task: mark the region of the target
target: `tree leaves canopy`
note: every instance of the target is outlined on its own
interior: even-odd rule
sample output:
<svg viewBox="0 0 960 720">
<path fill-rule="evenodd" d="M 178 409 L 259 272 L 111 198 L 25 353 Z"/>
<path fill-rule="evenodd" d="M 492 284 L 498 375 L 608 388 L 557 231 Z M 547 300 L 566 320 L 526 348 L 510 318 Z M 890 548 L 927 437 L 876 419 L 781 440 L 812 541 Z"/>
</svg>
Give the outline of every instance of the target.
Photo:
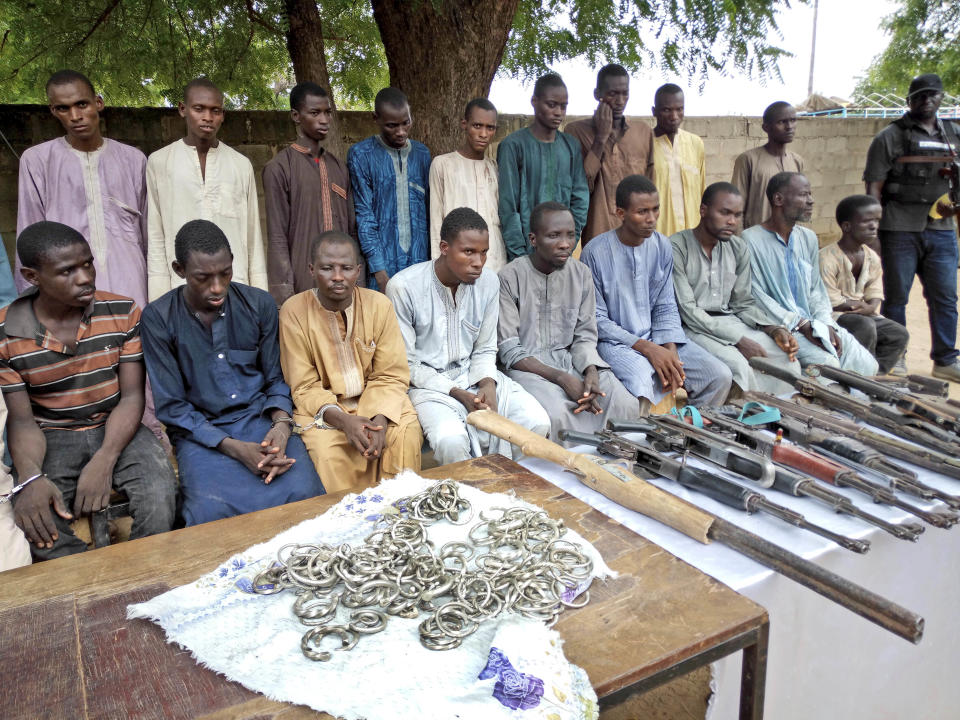
<svg viewBox="0 0 960 720">
<path fill-rule="evenodd" d="M 525 78 L 539 75 L 553 63 L 568 58 L 585 57 L 592 66 L 614 61 L 633 71 L 645 68 L 705 81 L 708 73 L 726 75 L 736 70 L 751 76 L 777 75 L 777 60 L 788 53 L 772 44 L 780 34 L 774 17 L 778 6 L 790 7 L 789 0 L 583 0 L 563 2 L 556 0 L 521 0 L 501 69 L 502 73 Z"/>
<path fill-rule="evenodd" d="M 185 83 L 205 73 L 224 90 L 230 107 L 286 108 L 286 90 L 294 81 L 285 40 L 284 0 L 75 0 L 67 7 L 57 0 L 0 0 L 0 87 L 7 102 L 45 102 L 44 85 L 51 72 L 66 67 L 86 72 L 111 105 L 175 105 Z M 582 57 L 592 64 L 619 62 L 629 69 L 654 68 L 705 80 L 708 72 L 726 74 L 736 70 L 760 77 L 776 74 L 777 60 L 785 52 L 772 44 L 778 34 L 774 13 L 778 6 L 790 6 L 787 0 L 521 0 L 500 72 L 527 79 L 562 59 Z M 323 0 L 318 4 L 333 91 L 340 108 L 369 108 L 376 91 L 388 83 L 387 62 L 368 0 Z"/>
<path fill-rule="evenodd" d="M 225 91 L 228 106 L 266 109 L 288 107 L 285 91 L 295 83 L 284 36 L 287 29 L 282 0 L 74 0 L 67 7 L 59 0 L 0 0 L 0 85 L 6 102 L 46 102 L 44 86 L 51 72 L 67 67 L 87 73 L 108 102 L 115 105 L 171 105 L 179 102 L 183 86 L 198 75 L 206 75 Z M 367 2 L 360 0 L 325 0 L 318 6 L 323 23 L 325 48 L 339 108 L 369 105 L 378 89 L 387 83 L 386 58 Z"/>
<path fill-rule="evenodd" d="M 886 50 L 875 58 L 865 77 L 860 80 L 855 92 L 862 96 L 872 92 L 904 96 L 913 77 L 923 73 L 936 72 L 941 76 L 946 90 L 956 95 L 960 90 L 960 4 L 954 0 L 900 0 L 901 8 L 883 20 L 882 26 L 891 34 L 891 40 Z"/>
</svg>

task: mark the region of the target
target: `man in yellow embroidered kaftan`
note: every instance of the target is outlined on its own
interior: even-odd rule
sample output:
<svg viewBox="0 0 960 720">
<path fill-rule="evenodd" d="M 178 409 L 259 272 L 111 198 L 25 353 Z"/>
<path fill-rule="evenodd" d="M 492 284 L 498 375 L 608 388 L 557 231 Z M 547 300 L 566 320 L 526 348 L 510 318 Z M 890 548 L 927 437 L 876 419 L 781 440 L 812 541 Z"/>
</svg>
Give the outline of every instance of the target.
<svg viewBox="0 0 960 720">
<path fill-rule="evenodd" d="M 310 270 L 317 288 L 294 295 L 280 309 L 281 365 L 293 397 L 295 422 L 306 428 L 302 438 L 328 493 L 368 487 L 407 468 L 419 470 L 423 436 L 416 414 L 408 397 L 409 371 L 404 344 L 391 302 L 381 293 L 355 287 L 361 266 L 357 243 L 347 234 L 332 230 L 317 237 L 312 248 Z"/>
</svg>

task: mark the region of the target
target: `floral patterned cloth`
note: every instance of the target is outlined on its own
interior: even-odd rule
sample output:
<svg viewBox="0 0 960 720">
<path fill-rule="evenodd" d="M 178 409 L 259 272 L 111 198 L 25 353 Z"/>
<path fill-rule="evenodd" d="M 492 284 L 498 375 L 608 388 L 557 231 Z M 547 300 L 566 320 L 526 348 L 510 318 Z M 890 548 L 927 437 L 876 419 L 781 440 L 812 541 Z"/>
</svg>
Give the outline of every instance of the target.
<svg viewBox="0 0 960 720">
<path fill-rule="evenodd" d="M 198 662 L 273 699 L 302 704 L 350 720 L 420 720 L 427 717 L 485 720 L 528 718 L 547 720 L 592 719 L 598 716 L 597 699 L 585 672 L 565 659 L 559 634 L 537 621 L 506 613 L 484 624 L 457 649 L 441 652 L 428 650 L 419 643 L 418 625 L 426 616 L 415 619 L 391 618 L 384 632 L 364 638 L 350 652 L 334 652 L 331 662 L 315 662 L 303 657 L 299 644 L 305 628 L 292 613 L 294 594 L 287 592 L 265 596 L 251 593 L 252 580 L 259 571 L 275 561 L 278 548 L 289 543 L 360 544 L 399 499 L 419 493 L 433 483 L 408 471 L 358 495 L 349 495 L 323 515 L 304 522 L 264 543 L 233 556 L 199 580 L 128 608 L 128 617 L 150 619 L 165 629 L 168 639 L 188 649 Z M 473 504 L 475 513 L 497 507 L 534 507 L 511 495 L 487 493 L 461 485 L 459 493 Z M 440 523 L 428 527 L 428 537 L 438 547 L 447 542 L 466 539 L 469 526 Z M 570 529 L 564 539 L 580 544 L 593 561 L 595 578 L 614 577 L 594 547 Z M 345 621 L 349 611 L 341 608 L 335 622 Z"/>
</svg>

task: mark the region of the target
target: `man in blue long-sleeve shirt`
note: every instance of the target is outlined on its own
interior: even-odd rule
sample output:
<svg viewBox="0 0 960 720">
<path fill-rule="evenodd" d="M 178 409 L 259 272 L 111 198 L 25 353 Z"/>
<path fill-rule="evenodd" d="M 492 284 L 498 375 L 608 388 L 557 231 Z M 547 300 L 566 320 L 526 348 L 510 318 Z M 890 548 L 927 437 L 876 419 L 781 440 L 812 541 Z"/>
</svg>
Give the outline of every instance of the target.
<svg viewBox="0 0 960 720">
<path fill-rule="evenodd" d="M 584 249 L 581 259 L 592 272 L 595 283 L 599 354 L 630 393 L 640 399 L 642 415 L 668 392 L 684 387 L 693 405 L 715 405 L 724 403 L 732 382 L 731 369 L 685 336 L 674 294 L 672 245 L 669 240 L 655 229 L 659 213 L 659 195 L 652 181 L 642 175 L 630 175 L 620 182 L 616 192 L 617 214 L 622 223 L 621 227 L 596 236 Z"/>
<path fill-rule="evenodd" d="M 142 315 L 141 330 L 144 354 L 154 393 L 158 419 L 165 425 L 176 450 L 186 525 L 193 525 L 312 497 L 324 491 L 300 437 L 292 437 L 292 403 L 289 388 L 282 378 L 279 359 L 278 316 L 275 302 L 267 292 L 231 281 L 233 257 L 226 236 L 214 223 L 197 219 L 184 225 L 176 235 L 174 271 L 187 282 L 150 303 Z"/>
<path fill-rule="evenodd" d="M 389 87 L 380 91 L 375 98 L 374 118 L 381 132 L 353 145 L 348 152 L 347 161 L 353 193 L 358 237 L 367 265 L 368 287 L 384 291 L 389 278 L 405 268 L 429 259 L 429 237 L 428 198 L 430 153 L 426 146 L 408 138 L 412 120 L 407 97 L 399 90 Z"/>
</svg>

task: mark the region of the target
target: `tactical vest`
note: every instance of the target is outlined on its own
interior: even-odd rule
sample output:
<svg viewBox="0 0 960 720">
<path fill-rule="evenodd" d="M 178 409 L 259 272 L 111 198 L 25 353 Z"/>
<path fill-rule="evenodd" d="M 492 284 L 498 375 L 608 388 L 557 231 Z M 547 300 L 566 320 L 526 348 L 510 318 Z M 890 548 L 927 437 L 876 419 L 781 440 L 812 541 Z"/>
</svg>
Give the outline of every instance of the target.
<svg viewBox="0 0 960 720">
<path fill-rule="evenodd" d="M 891 200 L 901 203 L 930 205 L 950 190 L 948 180 L 939 174 L 940 169 L 946 166 L 945 162 L 922 162 L 894 163 L 883 186 L 882 195 L 884 202 Z M 892 123 L 900 129 L 900 151 L 896 157 L 917 156 L 929 156 L 942 157 L 951 155 L 950 149 L 939 136 L 931 136 L 917 129 L 907 122 L 906 117 L 902 117 Z M 954 124 L 948 121 L 943 123 L 944 133 L 954 149 L 960 151 L 960 146 Z"/>
</svg>

